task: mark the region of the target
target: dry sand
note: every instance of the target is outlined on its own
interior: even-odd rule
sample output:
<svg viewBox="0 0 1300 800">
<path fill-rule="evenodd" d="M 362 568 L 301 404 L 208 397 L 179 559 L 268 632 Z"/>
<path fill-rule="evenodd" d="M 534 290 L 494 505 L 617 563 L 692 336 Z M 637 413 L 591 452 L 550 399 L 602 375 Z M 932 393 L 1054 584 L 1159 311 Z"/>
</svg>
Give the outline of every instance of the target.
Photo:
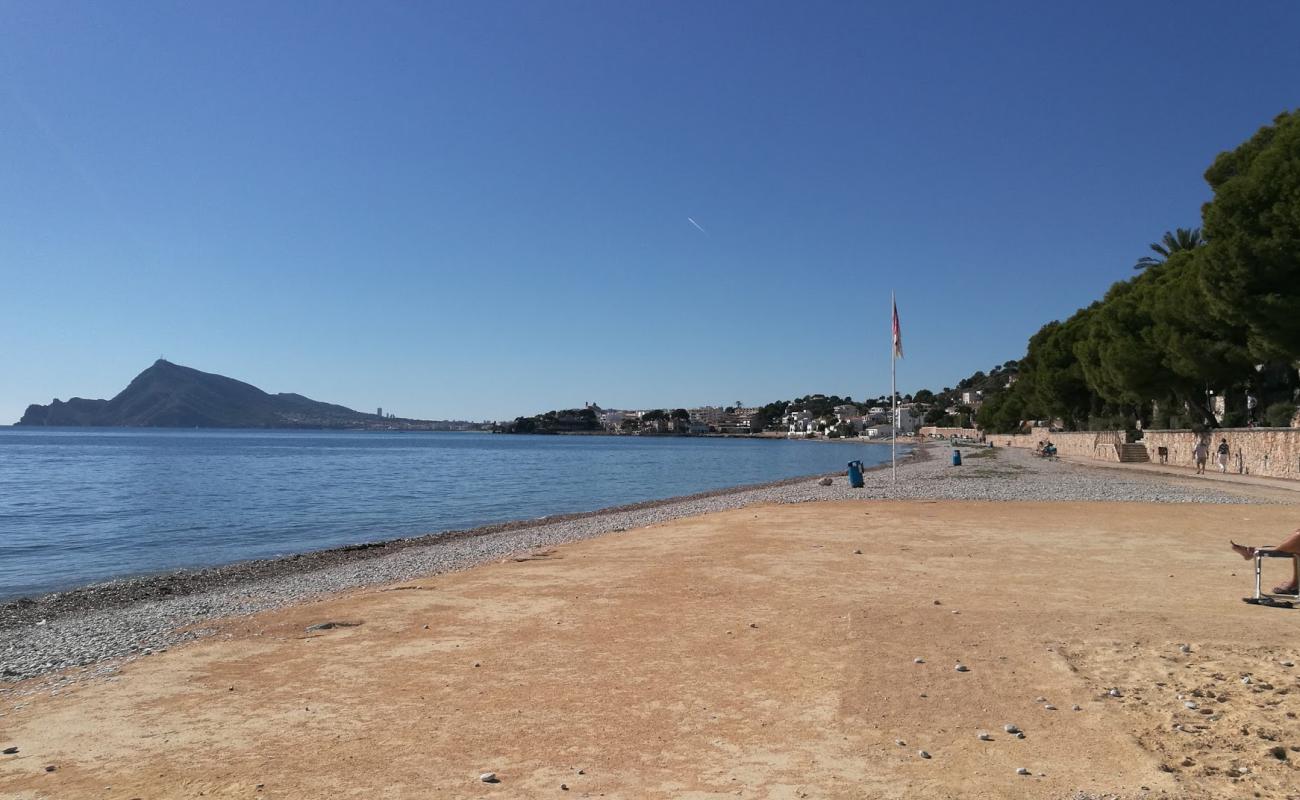
<svg viewBox="0 0 1300 800">
<path fill-rule="evenodd" d="M 1252 569 L 1226 549 L 1226 537 L 1266 544 L 1297 524 L 1295 507 L 911 501 L 825 503 L 756 507 L 671 522 L 416 582 L 358 592 L 226 623 L 224 634 L 128 664 L 119 676 L 21 696 L 10 693 L 0 711 L 0 748 L 17 745 L 18 755 L 0 756 L 0 796 L 23 798 L 429 798 L 433 797 L 808 798 L 1076 797 L 1300 797 L 1300 669 L 1280 663 L 1300 660 L 1300 612 L 1243 605 Z M 328 620 L 361 624 L 311 632 L 305 628 Z M 1007 722 L 1024 728 L 1023 741 L 1002 731 Z M 487 770 L 502 782 L 479 782 Z"/>
</svg>

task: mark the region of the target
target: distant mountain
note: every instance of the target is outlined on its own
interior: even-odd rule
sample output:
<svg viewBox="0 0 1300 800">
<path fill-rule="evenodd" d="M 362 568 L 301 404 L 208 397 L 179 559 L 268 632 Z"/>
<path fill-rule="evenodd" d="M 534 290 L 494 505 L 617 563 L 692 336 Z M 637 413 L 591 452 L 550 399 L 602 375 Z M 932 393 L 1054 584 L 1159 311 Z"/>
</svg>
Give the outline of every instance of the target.
<svg viewBox="0 0 1300 800">
<path fill-rule="evenodd" d="M 17 425 L 30 426 L 260 428 L 315 428 L 436 429 L 447 425 L 429 421 L 386 418 L 359 412 L 342 406 L 320 402 L 292 393 L 269 394 L 247 383 L 175 364 L 161 359 L 140 374 L 120 393 L 111 400 L 91 400 L 75 398 L 65 402 L 56 399 L 49 405 L 30 405 Z"/>
</svg>

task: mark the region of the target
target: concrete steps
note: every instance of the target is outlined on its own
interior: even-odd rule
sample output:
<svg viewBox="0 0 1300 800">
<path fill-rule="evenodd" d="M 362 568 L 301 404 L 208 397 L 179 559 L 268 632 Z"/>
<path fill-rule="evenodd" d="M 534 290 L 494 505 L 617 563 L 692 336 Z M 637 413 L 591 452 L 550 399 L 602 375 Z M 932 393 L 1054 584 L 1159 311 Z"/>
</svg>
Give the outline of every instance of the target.
<svg viewBox="0 0 1300 800">
<path fill-rule="evenodd" d="M 1120 444 L 1116 445 L 1118 452 L 1120 463 L 1145 463 L 1150 461 L 1149 455 L 1144 444 Z"/>
</svg>

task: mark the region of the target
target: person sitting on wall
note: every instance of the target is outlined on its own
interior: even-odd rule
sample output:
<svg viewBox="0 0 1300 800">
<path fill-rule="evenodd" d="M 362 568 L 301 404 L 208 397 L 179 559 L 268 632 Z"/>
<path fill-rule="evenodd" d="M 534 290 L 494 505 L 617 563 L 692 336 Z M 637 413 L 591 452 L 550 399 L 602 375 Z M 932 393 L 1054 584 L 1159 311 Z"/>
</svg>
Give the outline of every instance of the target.
<svg viewBox="0 0 1300 800">
<path fill-rule="evenodd" d="M 1043 456 L 1049 458 L 1056 457 L 1057 451 L 1056 447 L 1049 439 L 1044 446 L 1042 452 Z"/>
<path fill-rule="evenodd" d="M 1300 555 L 1300 527 L 1280 544 L 1271 548 L 1255 548 L 1238 544 L 1230 540 L 1231 549 L 1244 559 L 1249 560 L 1253 559 L 1257 550 L 1272 550 Z M 1295 568 L 1292 580 L 1289 584 L 1276 587 L 1271 591 L 1275 594 L 1295 594 L 1300 593 L 1298 586 L 1300 582 L 1300 561 L 1292 560 Z"/>
</svg>

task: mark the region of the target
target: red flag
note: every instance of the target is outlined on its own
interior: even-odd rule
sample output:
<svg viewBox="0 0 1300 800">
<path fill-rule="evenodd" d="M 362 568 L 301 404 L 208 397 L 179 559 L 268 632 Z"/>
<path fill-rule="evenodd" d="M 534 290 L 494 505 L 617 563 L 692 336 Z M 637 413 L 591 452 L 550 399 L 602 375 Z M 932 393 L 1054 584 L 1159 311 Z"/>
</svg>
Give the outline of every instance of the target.
<svg viewBox="0 0 1300 800">
<path fill-rule="evenodd" d="M 893 353 L 894 358 L 903 358 L 903 351 L 901 341 L 901 333 L 896 302 L 894 302 L 893 307 L 892 333 Z"/>
</svg>

